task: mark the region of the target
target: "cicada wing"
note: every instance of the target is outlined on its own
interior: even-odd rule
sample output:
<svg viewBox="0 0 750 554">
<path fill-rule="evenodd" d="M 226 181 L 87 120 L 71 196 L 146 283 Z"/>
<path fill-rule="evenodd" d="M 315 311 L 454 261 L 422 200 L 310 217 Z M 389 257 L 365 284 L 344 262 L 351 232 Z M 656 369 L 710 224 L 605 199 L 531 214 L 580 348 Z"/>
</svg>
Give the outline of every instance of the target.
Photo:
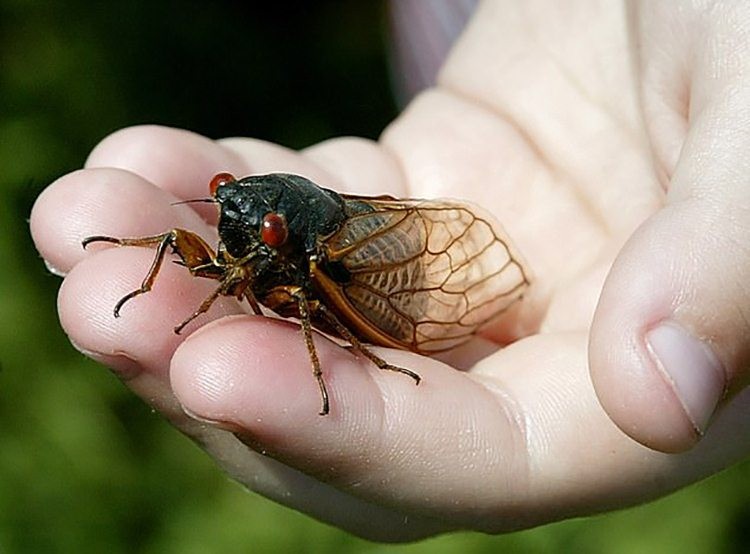
<svg viewBox="0 0 750 554">
<path fill-rule="evenodd" d="M 459 345 L 469 339 L 480 327 L 506 310 L 521 297 L 530 283 L 523 266 L 507 238 L 493 219 L 471 205 L 455 200 L 402 200 L 344 196 L 350 213 L 342 228 L 325 240 L 326 258 L 345 268 L 348 278 L 339 283 L 342 294 L 352 309 L 402 347 L 426 353 L 443 351 Z"/>
</svg>

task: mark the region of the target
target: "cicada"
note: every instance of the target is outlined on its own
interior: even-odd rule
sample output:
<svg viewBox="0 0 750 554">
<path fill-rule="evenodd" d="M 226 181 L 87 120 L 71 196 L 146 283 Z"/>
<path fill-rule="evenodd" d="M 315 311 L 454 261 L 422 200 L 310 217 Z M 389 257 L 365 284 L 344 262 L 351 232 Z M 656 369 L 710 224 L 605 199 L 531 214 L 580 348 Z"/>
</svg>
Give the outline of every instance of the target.
<svg viewBox="0 0 750 554">
<path fill-rule="evenodd" d="M 214 251 L 199 235 L 179 227 L 158 235 L 135 238 L 89 237 L 83 241 L 84 248 L 95 241 L 156 249 L 155 258 L 140 287 L 121 298 L 113 309 L 116 318 L 126 302 L 151 290 L 169 249 L 193 276 L 217 280 L 219 285 L 190 316 L 173 329 L 177 334 L 191 321 L 208 310 L 217 297 L 224 295 L 247 301 L 256 314 L 262 314 L 261 305 L 283 317 L 298 318 L 322 399 L 321 416 L 329 413 L 329 398 L 313 339 L 313 327 L 339 337 L 381 369 L 399 372 L 419 383 L 421 376 L 408 369 L 391 365 L 367 347 L 367 343 L 431 354 L 451 349 L 469 340 L 479 328 L 518 301 L 529 285 L 527 273 L 497 223 L 462 201 L 398 199 L 388 196 L 369 197 L 341 194 L 321 187 L 299 175 L 276 173 L 237 179 L 228 173 L 220 173 L 209 182 L 210 198 L 197 200 L 215 203 L 219 208 L 218 245 Z"/>
</svg>

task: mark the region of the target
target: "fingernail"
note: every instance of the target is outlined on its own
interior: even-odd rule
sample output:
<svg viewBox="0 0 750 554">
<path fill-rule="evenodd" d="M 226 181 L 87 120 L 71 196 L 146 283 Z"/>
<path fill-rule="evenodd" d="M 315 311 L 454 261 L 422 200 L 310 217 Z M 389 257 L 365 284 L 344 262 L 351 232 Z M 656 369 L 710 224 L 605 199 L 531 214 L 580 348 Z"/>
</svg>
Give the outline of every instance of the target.
<svg viewBox="0 0 750 554">
<path fill-rule="evenodd" d="M 45 259 L 44 258 L 44 263 L 48 271 L 52 274 L 58 277 L 65 277 L 66 273 L 63 271 L 58 269 Z"/>
<path fill-rule="evenodd" d="M 134 359 L 123 352 L 114 352 L 110 355 L 84 348 L 73 340 L 69 339 L 74 348 L 86 356 L 102 364 L 108 366 L 122 381 L 128 381 L 140 375 L 142 371 L 141 365 Z"/>
<path fill-rule="evenodd" d="M 654 362 L 673 389 L 695 430 L 701 435 L 705 432 L 711 417 L 725 391 L 726 381 L 724 371 L 716 356 L 709 346 L 692 336 L 681 326 L 673 322 L 664 322 L 646 333 L 647 348 Z"/>
<path fill-rule="evenodd" d="M 200 423 L 219 428 L 233 432 L 240 432 L 243 430 L 241 426 L 228 420 L 214 417 L 206 417 L 195 412 L 188 408 L 183 404 L 180 405 L 185 415 Z"/>
</svg>

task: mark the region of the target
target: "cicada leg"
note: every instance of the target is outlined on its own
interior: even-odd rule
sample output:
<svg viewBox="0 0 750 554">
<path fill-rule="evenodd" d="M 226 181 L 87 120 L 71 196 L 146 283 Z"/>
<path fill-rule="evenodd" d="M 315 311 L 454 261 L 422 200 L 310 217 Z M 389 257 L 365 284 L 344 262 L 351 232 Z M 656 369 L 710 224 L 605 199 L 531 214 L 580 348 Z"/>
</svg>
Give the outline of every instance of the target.
<svg viewBox="0 0 750 554">
<path fill-rule="evenodd" d="M 223 293 L 225 288 L 223 283 L 213 291 L 201 304 L 193 313 L 174 328 L 174 333 L 179 335 L 186 325 L 202 314 L 208 311 L 217 298 Z"/>
<path fill-rule="evenodd" d="M 252 293 L 248 290 L 244 291 L 244 296 L 247 300 L 256 315 L 264 315 L 256 299 Z"/>
<path fill-rule="evenodd" d="M 193 275 L 221 280 L 226 270 L 216 260 L 216 256 L 210 247 L 197 235 L 189 231 L 178 229 L 174 229 L 169 232 L 157 235 L 137 238 L 118 238 L 106 236 L 94 236 L 86 238 L 82 243 L 84 248 L 94 242 L 107 242 L 121 246 L 132 246 L 156 248 L 156 254 L 149 270 L 139 288 L 129 293 L 119 300 L 114 308 L 114 316 L 119 317 L 122 306 L 127 302 L 135 297 L 150 291 L 162 266 L 168 247 L 172 247 L 173 251 L 181 258 L 181 264 L 188 268 Z M 175 329 L 182 329 L 186 323 L 207 309 L 221 291 L 221 286 L 214 295 L 208 298 L 197 312 Z"/>
<path fill-rule="evenodd" d="M 344 339 L 350 343 L 352 347 L 360 352 L 377 366 L 379 369 L 393 371 L 407 375 L 413 379 L 418 386 L 422 378 L 416 373 L 408 369 L 393 365 L 388 363 L 363 345 L 356 336 L 352 334 L 324 304 L 318 303 L 316 307 L 316 312 L 322 315 L 325 319 Z"/>
<path fill-rule="evenodd" d="M 202 303 L 193 313 L 180 324 L 174 328 L 174 333 L 179 334 L 186 325 L 199 316 L 209 310 L 212 305 L 220 295 L 233 295 L 239 300 L 246 298 L 256 314 L 263 315 L 254 296 L 248 287 L 249 282 L 243 275 L 241 271 L 239 277 L 236 273 L 237 266 L 231 266 L 227 268 L 223 268 L 223 266 L 216 266 L 224 269 L 221 283 Z"/>
<path fill-rule="evenodd" d="M 329 412 L 329 399 L 327 390 L 323 379 L 321 366 L 313 340 L 313 335 L 311 319 L 310 308 L 307 298 L 303 292 L 297 291 L 294 295 L 297 301 L 301 325 L 305 341 L 313 368 L 313 374 L 317 381 L 322 399 L 322 407 L 319 415 L 327 415 Z"/>
</svg>

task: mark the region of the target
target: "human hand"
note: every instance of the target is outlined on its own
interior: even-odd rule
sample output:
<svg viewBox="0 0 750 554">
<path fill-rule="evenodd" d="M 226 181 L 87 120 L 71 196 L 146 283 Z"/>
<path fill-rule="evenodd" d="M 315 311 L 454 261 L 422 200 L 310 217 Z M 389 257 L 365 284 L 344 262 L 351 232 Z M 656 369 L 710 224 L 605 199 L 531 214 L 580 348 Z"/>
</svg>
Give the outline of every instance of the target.
<svg viewBox="0 0 750 554">
<path fill-rule="evenodd" d="M 444 69 L 438 89 L 422 94 L 386 132 L 379 144 L 353 139 L 332 140 L 298 153 L 247 138 L 213 142 L 183 131 L 152 127 L 130 128 L 108 137 L 93 151 L 84 170 L 63 177 L 40 195 L 30 221 L 37 246 L 51 267 L 66 275 L 58 305 L 63 326 L 76 347 L 113 368 L 129 386 L 207 450 L 235 478 L 264 495 L 360 535 L 381 540 L 407 540 L 454 528 L 503 531 L 624 506 L 656 497 L 712 473 L 747 454 L 749 396 L 740 392 L 748 357 L 747 238 L 747 84 L 740 81 L 748 55 L 747 9 L 724 7 L 707 13 L 650 4 L 629 12 L 555 8 L 550 3 L 507 5 L 484 3 Z M 216 242 L 211 205 L 170 205 L 176 200 L 203 197 L 210 177 L 221 170 L 240 175 L 277 171 L 301 173 L 323 186 L 347 192 L 419 197 L 461 197 L 493 210 L 526 259 L 535 278 L 531 294 L 479 341 L 438 361 L 407 352 L 376 348 L 389 362 L 417 371 L 424 379 L 418 387 L 401 375 L 380 371 L 321 337 L 316 340 L 332 400 L 330 416 L 318 417 L 319 398 L 299 329 L 293 323 L 245 315 L 237 304 L 224 298 L 204 317 L 199 331 L 177 336 L 170 331 L 211 291 L 214 283 L 191 278 L 183 268 L 166 264 L 153 292 L 129 303 L 117 321 L 111 314 L 116 301 L 140 283 L 154 252 L 135 248 L 81 248 L 80 240 L 88 235 L 142 236 L 181 226 Z M 645 333 L 667 319 L 709 343 L 723 371 L 672 386 L 647 355 Z M 672 456 L 647 449 L 623 434 L 608 416 L 636 440 L 668 452 L 693 446 L 713 407 L 699 395 L 731 390 L 701 441 L 687 453 Z M 664 345 L 669 329 L 651 343 Z M 692 391 L 681 403 L 674 391 Z"/>
</svg>

